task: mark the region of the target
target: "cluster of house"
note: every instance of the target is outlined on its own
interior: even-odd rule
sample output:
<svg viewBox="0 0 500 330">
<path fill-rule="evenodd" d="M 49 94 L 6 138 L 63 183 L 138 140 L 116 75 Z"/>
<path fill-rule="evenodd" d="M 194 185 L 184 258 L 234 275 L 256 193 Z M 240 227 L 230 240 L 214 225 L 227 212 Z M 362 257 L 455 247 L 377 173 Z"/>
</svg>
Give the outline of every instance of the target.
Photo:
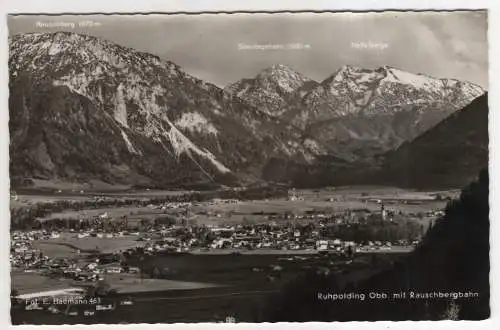
<svg viewBox="0 0 500 330">
<path fill-rule="evenodd" d="M 11 242 L 34 241 L 34 240 L 45 239 L 52 239 L 61 237 L 59 232 L 43 230 L 31 230 L 29 231 L 13 231 L 11 234 Z"/>
<path fill-rule="evenodd" d="M 391 250 L 393 246 L 393 243 L 389 242 L 375 241 L 368 241 L 367 244 L 362 245 L 358 245 L 356 249 L 356 252 L 370 251 L 380 250 L 382 251 L 387 250 Z M 408 247 L 415 246 L 419 244 L 419 240 L 414 240 L 400 239 L 394 244 L 400 247 Z"/>
<path fill-rule="evenodd" d="M 290 224 L 279 226 L 257 225 L 213 226 L 203 227 L 204 231 L 200 233 L 200 227 L 190 227 L 174 226 L 162 231 L 162 237 L 151 234 L 142 235 L 137 239 L 144 242 L 143 248 L 146 253 L 169 252 L 175 252 L 180 253 L 185 252 L 219 250 L 291 250 L 328 251 L 342 253 L 349 251 L 376 250 L 391 249 L 392 245 L 390 242 L 371 241 L 364 244 L 338 239 L 329 239 L 322 236 L 320 230 L 311 227 L 297 226 Z M 400 245 L 410 244 L 404 240 L 393 243 Z"/>
<path fill-rule="evenodd" d="M 439 218 L 445 215 L 445 212 L 442 210 L 431 210 L 429 211 L 428 211 L 424 214 L 428 217 L 432 217 Z"/>
<path fill-rule="evenodd" d="M 229 226 L 223 227 L 215 226 L 210 228 L 214 239 L 203 248 L 222 249 L 229 248 L 238 249 L 242 248 L 247 249 L 272 249 L 291 250 L 316 249 L 317 243 L 319 239 L 319 231 L 313 231 L 306 233 L 297 228 L 293 228 L 293 225 L 289 225 L 271 227 L 256 225 L 246 226 L 239 225 L 235 226 Z"/>
<path fill-rule="evenodd" d="M 391 242 L 369 242 L 363 246 L 360 242 L 343 241 L 339 239 L 329 239 L 331 235 L 324 236 L 321 229 L 329 223 L 336 223 L 353 220 L 353 212 L 348 213 L 333 216 L 322 213 L 298 215 L 278 215 L 293 221 L 283 222 L 272 221 L 267 224 L 240 224 L 231 226 L 225 225 L 191 225 L 183 224 L 155 225 L 146 230 L 131 232 L 122 230 L 117 232 L 104 230 L 101 228 L 92 226 L 84 230 L 75 231 L 71 229 L 74 238 L 84 239 L 88 237 L 95 237 L 105 239 L 127 236 L 137 236 L 137 247 L 142 247 L 146 253 L 165 252 L 175 252 L 179 253 L 197 250 L 205 251 L 212 249 L 238 249 L 253 250 L 257 249 L 288 250 L 303 250 L 334 251 L 343 252 L 357 245 L 356 250 L 369 249 L 391 249 Z M 55 239 L 60 236 L 60 232 L 40 230 L 34 231 L 13 231 L 12 236 L 12 258 L 17 262 L 32 258 L 28 251 L 29 242 L 40 239 Z M 93 269 L 91 264 L 83 267 L 64 265 L 67 274 L 76 278 L 88 277 L 83 271 L 89 271 L 96 276 L 100 271 L 100 267 Z M 313 226 L 308 220 L 316 218 L 317 222 Z M 99 218 L 109 218 L 108 214 L 102 214 Z M 404 242 L 392 242 L 392 244 L 404 245 Z M 90 275 L 93 280 L 98 277 Z"/>
<path fill-rule="evenodd" d="M 34 231 L 21 233 L 14 232 L 11 238 L 10 263 L 12 269 L 21 270 L 25 272 L 35 272 L 44 275 L 55 275 L 72 280 L 80 282 L 97 281 L 103 278 L 105 274 L 123 272 L 122 267 L 117 266 L 117 262 L 113 263 L 101 263 L 99 258 L 94 259 L 82 258 L 78 256 L 62 258 L 52 257 L 43 254 L 43 252 L 33 247 L 33 241 L 42 238 L 58 237 L 59 233 L 53 233 L 48 236 L 40 232 Z M 136 267 L 129 267 L 125 270 L 129 273 L 138 273 L 140 270 Z M 120 260 L 117 255 L 116 259 Z"/>
<path fill-rule="evenodd" d="M 223 199 L 215 198 L 208 201 L 202 202 L 170 202 L 159 205 L 148 205 L 149 207 L 162 210 L 169 210 L 184 209 L 190 207 L 204 206 L 208 205 L 210 206 L 230 204 L 237 204 L 241 202 L 236 199 Z"/>
</svg>

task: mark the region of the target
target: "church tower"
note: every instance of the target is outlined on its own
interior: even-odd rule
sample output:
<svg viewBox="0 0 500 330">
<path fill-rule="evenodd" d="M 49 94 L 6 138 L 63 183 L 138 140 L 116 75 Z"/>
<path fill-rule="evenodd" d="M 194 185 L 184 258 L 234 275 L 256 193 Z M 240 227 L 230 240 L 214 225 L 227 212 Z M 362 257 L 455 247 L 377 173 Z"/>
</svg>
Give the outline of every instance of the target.
<svg viewBox="0 0 500 330">
<path fill-rule="evenodd" d="M 387 217 L 387 212 L 385 208 L 383 203 L 381 203 L 381 215 L 382 221 L 386 221 Z"/>
</svg>

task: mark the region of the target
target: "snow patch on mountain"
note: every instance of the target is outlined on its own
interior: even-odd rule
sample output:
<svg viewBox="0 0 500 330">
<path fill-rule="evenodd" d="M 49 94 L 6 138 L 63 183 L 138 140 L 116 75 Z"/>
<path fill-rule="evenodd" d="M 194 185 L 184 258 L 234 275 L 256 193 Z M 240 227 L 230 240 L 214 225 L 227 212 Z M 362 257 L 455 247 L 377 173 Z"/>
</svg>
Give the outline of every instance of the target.
<svg viewBox="0 0 500 330">
<path fill-rule="evenodd" d="M 84 72 L 79 74 L 62 76 L 52 82 L 54 86 L 64 86 L 68 87 L 71 91 L 89 98 L 88 88 L 89 84 L 92 80 Z M 93 97 L 89 99 L 95 99 L 95 97 Z M 97 99 L 100 99 L 99 96 Z"/>
<path fill-rule="evenodd" d="M 225 173 L 231 172 L 228 168 L 218 161 L 212 153 L 207 150 L 201 150 L 191 141 L 178 130 L 171 122 L 167 121 L 170 126 L 170 131 L 164 131 L 165 137 L 169 140 L 173 148 L 176 155 L 178 156 L 183 153 L 185 153 L 191 156 L 193 152 L 204 158 L 209 160 L 220 172 Z"/>
<path fill-rule="evenodd" d="M 221 112 L 219 108 L 215 108 L 212 110 L 215 115 L 224 117 L 226 115 L 222 112 Z"/>
<path fill-rule="evenodd" d="M 141 155 L 143 154 L 134 147 L 126 133 L 122 130 L 121 129 L 121 133 L 122 137 L 124 140 L 129 151 L 130 152 L 134 154 Z"/>
<path fill-rule="evenodd" d="M 426 76 L 418 74 L 409 73 L 395 68 L 386 68 L 387 75 L 384 81 L 389 82 L 400 83 L 410 85 L 417 89 L 435 88 L 438 86 L 439 80 Z"/>
<path fill-rule="evenodd" d="M 309 138 L 306 138 L 303 143 L 305 147 L 312 151 L 316 154 L 319 154 L 323 152 L 317 142 L 317 141 L 314 140 Z"/>
<path fill-rule="evenodd" d="M 250 85 L 245 85 L 245 86 L 239 90 L 236 94 L 237 97 L 241 97 L 244 96 L 245 93 L 250 89 Z"/>
<path fill-rule="evenodd" d="M 196 132 L 209 135 L 218 135 L 218 131 L 205 117 L 200 114 L 196 112 L 190 112 L 188 113 L 183 113 L 181 118 L 176 121 L 175 123 L 177 127 L 188 130 L 191 132 Z"/>
<path fill-rule="evenodd" d="M 467 95 L 471 98 L 475 98 L 485 93 L 485 91 L 479 86 L 474 84 L 468 83 L 465 84 L 459 81 L 456 81 L 456 84 L 460 84 L 460 88 L 461 92 L 465 95 Z"/>
<path fill-rule="evenodd" d="M 50 47 L 48 51 L 48 54 L 52 56 L 58 54 L 60 52 L 65 50 L 67 48 L 58 43 L 53 43 Z"/>
<path fill-rule="evenodd" d="M 115 120 L 119 122 L 122 126 L 128 127 L 126 106 L 123 93 L 123 85 L 119 85 L 117 89 L 117 93 L 115 98 L 115 102 L 116 106 L 114 112 L 114 116 Z"/>
</svg>

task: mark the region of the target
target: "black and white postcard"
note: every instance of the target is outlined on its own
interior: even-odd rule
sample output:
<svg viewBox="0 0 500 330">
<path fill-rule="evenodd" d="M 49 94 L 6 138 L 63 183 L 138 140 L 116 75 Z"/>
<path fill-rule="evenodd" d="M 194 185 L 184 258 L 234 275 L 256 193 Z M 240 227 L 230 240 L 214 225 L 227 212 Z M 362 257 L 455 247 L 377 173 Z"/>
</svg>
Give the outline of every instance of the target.
<svg viewBox="0 0 500 330">
<path fill-rule="evenodd" d="M 10 197 L 10 316 L 13 325 L 188 323 L 222 323 L 483 320 L 490 318 L 490 267 L 488 91 L 488 10 L 458 10 L 306 11 L 257 12 L 8 14 L 8 113 Z"/>
</svg>

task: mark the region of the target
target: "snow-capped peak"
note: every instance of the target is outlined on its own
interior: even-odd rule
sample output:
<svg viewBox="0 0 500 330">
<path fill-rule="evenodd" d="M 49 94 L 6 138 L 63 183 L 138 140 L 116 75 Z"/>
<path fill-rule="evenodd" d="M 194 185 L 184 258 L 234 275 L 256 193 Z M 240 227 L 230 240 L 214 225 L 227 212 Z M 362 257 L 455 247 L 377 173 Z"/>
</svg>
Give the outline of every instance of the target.
<svg viewBox="0 0 500 330">
<path fill-rule="evenodd" d="M 289 101 L 303 95 L 302 87 L 306 87 L 311 84 L 316 85 L 317 83 L 283 64 L 274 64 L 269 67 L 261 71 L 253 78 L 242 79 L 226 87 L 226 91 L 240 98 L 263 113 L 273 116 L 280 116 L 286 109 Z"/>
<path fill-rule="evenodd" d="M 434 88 L 439 80 L 422 74 L 415 74 L 411 73 L 395 68 L 386 66 L 382 68 L 386 71 L 386 77 L 384 81 L 404 84 L 411 85 L 416 88 Z"/>
<path fill-rule="evenodd" d="M 291 93 L 302 86 L 306 82 L 311 80 L 287 66 L 282 64 L 273 64 L 272 66 L 262 71 L 257 75 L 255 79 L 261 86 L 266 89 L 277 87 L 286 92 Z"/>
<path fill-rule="evenodd" d="M 382 79 L 384 74 L 377 70 L 373 70 L 365 69 L 361 67 L 349 65 L 344 65 L 337 70 L 334 74 L 327 78 L 322 82 L 322 85 L 327 86 L 333 84 L 342 83 L 350 81 L 356 83 L 356 84 L 373 82 L 373 81 Z"/>
</svg>

